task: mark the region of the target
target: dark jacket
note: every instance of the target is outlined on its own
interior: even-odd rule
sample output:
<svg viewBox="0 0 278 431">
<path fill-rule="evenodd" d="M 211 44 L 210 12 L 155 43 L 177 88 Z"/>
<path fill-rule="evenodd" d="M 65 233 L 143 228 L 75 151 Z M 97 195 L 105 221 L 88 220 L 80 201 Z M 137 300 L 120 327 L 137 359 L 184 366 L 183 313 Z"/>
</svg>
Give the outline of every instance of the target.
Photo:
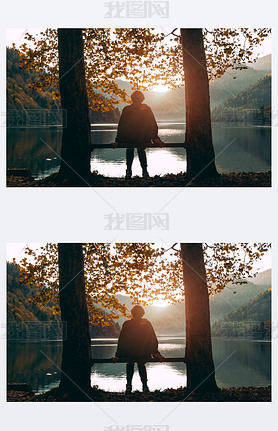
<svg viewBox="0 0 278 431">
<path fill-rule="evenodd" d="M 134 146 L 138 145 L 142 145 L 150 143 L 152 139 L 157 139 L 158 127 L 155 118 L 150 107 L 145 104 L 132 103 L 134 104 L 126 106 L 123 110 L 119 121 L 117 134 L 116 138 L 116 142 L 121 143 L 127 143 Z"/>
<path fill-rule="evenodd" d="M 118 344 L 116 355 L 118 357 L 136 359 L 146 359 L 150 358 L 152 354 L 158 353 L 158 341 L 153 328 L 150 322 L 146 319 L 136 317 L 124 322 L 121 332 L 119 337 Z"/>
</svg>

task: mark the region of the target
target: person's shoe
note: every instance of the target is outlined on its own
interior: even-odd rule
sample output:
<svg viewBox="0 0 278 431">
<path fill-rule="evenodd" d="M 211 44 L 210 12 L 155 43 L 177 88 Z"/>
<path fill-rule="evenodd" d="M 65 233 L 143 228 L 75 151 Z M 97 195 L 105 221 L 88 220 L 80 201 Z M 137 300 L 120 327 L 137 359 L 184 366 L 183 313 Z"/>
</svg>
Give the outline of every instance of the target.
<svg viewBox="0 0 278 431">
<path fill-rule="evenodd" d="M 149 174 L 147 170 L 143 170 L 143 178 L 145 179 L 149 178 Z"/>
<path fill-rule="evenodd" d="M 126 179 L 128 180 L 131 179 L 132 175 L 132 171 L 130 170 L 126 170 L 125 180 Z"/>
<path fill-rule="evenodd" d="M 132 386 L 130 385 L 126 385 L 125 395 L 126 393 L 126 395 L 131 394 L 132 390 Z"/>
<path fill-rule="evenodd" d="M 148 394 L 150 392 L 148 387 L 146 383 L 144 386 L 143 384 L 143 392 L 144 394 Z"/>
</svg>

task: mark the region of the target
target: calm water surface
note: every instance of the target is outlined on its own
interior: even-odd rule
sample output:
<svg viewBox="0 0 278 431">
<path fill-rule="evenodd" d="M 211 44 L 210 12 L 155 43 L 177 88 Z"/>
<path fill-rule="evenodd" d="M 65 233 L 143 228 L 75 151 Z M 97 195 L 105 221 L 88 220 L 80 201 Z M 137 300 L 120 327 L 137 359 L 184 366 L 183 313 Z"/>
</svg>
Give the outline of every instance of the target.
<svg viewBox="0 0 278 431">
<path fill-rule="evenodd" d="M 271 169 L 271 127 L 265 127 L 224 127 L 218 124 L 213 124 L 213 137 L 216 156 L 216 164 L 219 172 L 223 173 L 236 172 L 264 172 Z M 62 129 L 43 129 L 8 129 L 7 160 L 7 168 L 30 168 L 35 178 L 42 178 L 58 170 L 61 145 Z M 167 173 L 177 173 L 186 171 L 186 160 L 185 149 L 181 148 L 169 149 L 147 149 L 149 175 L 163 175 Z M 91 170 L 96 170 L 101 174 L 112 177 L 120 177 L 125 175 L 125 149 L 97 149 L 92 153 Z M 184 142 L 185 128 L 185 123 L 165 123 L 159 123 L 159 136 L 166 142 Z M 115 140 L 117 124 L 93 124 L 91 133 L 93 143 L 109 143 Z M 133 175 L 141 175 L 141 169 L 137 155 L 133 167 Z"/>
<path fill-rule="evenodd" d="M 239 339 L 226 339 L 214 338 L 213 343 L 213 352 L 216 371 L 216 377 L 219 387 L 262 386 L 267 386 L 271 384 L 271 342 Z M 62 342 L 41 342 L 37 343 L 22 342 L 8 344 L 8 382 L 26 382 L 31 383 L 33 390 L 40 393 L 58 385 L 60 376 L 58 369 L 53 363 L 60 367 L 62 347 Z M 155 364 L 147 364 L 149 384 L 150 390 L 163 389 L 170 387 L 175 388 L 186 385 L 186 369 L 183 363 Z M 97 364 L 92 368 L 91 385 L 98 385 L 101 389 L 113 391 L 124 391 L 126 382 L 125 375 L 125 364 Z M 184 357 L 185 346 L 183 337 L 159 337 L 159 351 L 167 357 Z M 114 356 L 116 349 L 117 339 L 92 339 L 92 356 L 96 358 L 108 358 Z M 141 390 L 140 379 L 136 370 L 132 388 Z"/>
</svg>

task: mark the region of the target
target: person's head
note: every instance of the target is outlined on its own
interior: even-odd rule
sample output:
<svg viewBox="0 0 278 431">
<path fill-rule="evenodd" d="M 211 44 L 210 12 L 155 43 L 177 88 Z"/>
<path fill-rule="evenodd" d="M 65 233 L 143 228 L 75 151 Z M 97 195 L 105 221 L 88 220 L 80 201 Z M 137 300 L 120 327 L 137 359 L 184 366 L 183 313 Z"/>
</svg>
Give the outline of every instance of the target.
<svg viewBox="0 0 278 431">
<path fill-rule="evenodd" d="M 131 99 L 133 103 L 142 103 L 145 98 L 143 93 L 141 91 L 137 90 L 133 92 L 131 96 Z"/>
<path fill-rule="evenodd" d="M 136 318 L 137 317 L 141 318 L 145 313 L 144 309 L 141 306 L 138 305 L 134 306 L 131 310 L 131 312 L 132 316 Z"/>
</svg>

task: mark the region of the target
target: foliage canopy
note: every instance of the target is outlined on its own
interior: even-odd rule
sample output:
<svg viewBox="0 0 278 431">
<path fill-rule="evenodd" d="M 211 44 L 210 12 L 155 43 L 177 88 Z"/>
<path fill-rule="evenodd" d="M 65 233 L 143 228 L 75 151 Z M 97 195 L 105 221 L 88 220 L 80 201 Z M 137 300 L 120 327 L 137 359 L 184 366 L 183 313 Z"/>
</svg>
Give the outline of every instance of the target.
<svg viewBox="0 0 278 431">
<path fill-rule="evenodd" d="M 124 294 L 133 299 L 133 303 L 150 304 L 156 299 L 163 299 L 171 303 L 182 302 L 184 293 L 180 250 L 176 244 L 170 247 L 163 246 L 159 244 L 141 243 L 118 243 L 114 244 L 102 243 L 91 243 L 83 244 L 84 262 L 84 269 L 88 308 L 91 315 L 91 323 L 96 324 L 107 325 L 121 316 L 129 315 L 126 306 L 119 301 L 116 294 Z M 255 276 L 257 272 L 254 268 L 254 264 L 270 249 L 270 243 L 242 243 L 238 244 L 226 243 L 215 243 L 213 244 L 203 244 L 204 256 L 209 293 L 214 294 L 221 291 L 229 283 L 240 284 L 245 283 L 245 278 Z M 21 272 L 21 282 L 30 285 L 36 286 L 35 294 L 32 298 L 33 302 L 42 307 L 50 302 L 55 304 L 53 310 L 59 313 L 58 250 L 57 244 L 48 243 L 37 251 L 26 247 L 26 256 L 20 261 L 19 265 Z"/>
<path fill-rule="evenodd" d="M 182 49 L 179 35 L 176 29 L 168 33 L 152 28 L 92 28 L 83 30 L 85 69 L 90 108 L 97 110 L 110 110 L 121 101 L 130 102 L 127 92 L 119 86 L 117 79 L 124 79 L 133 84 L 133 89 L 149 90 L 159 82 L 171 89 L 176 88 L 183 85 L 183 74 Z M 263 28 L 251 29 L 247 28 L 227 29 L 203 29 L 204 43 L 206 53 L 208 74 L 211 80 L 221 76 L 229 68 L 246 68 L 246 63 L 255 61 L 254 49 L 269 35 L 271 29 Z M 35 69 L 40 74 L 31 85 L 36 90 L 51 88 L 54 97 L 59 97 L 58 48 L 58 41 L 57 30 L 48 28 L 37 36 L 26 33 L 25 37 L 26 41 L 18 48 L 22 59 L 22 67 Z"/>
</svg>

